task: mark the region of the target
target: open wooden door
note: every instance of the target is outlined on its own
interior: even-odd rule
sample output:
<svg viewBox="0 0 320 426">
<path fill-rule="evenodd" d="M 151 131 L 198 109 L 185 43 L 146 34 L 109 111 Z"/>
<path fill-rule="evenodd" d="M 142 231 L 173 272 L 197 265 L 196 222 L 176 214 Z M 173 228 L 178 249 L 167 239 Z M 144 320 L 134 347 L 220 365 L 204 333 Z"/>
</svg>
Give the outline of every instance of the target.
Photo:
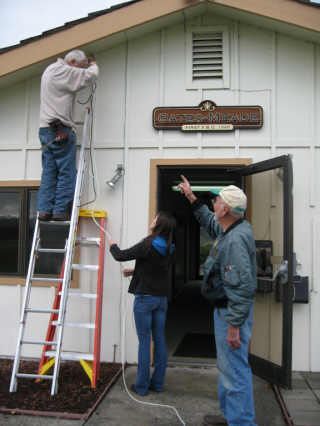
<svg viewBox="0 0 320 426">
<path fill-rule="evenodd" d="M 292 350 L 292 310 L 293 244 L 293 213 L 292 190 L 292 164 L 289 154 L 239 168 L 238 173 L 242 176 L 244 189 L 250 194 L 248 209 L 248 217 L 253 227 L 255 238 L 262 248 L 264 267 L 262 271 L 258 272 L 258 290 L 255 302 L 253 331 L 250 349 L 250 360 L 254 374 L 255 374 L 272 383 L 285 387 L 291 388 Z"/>
</svg>

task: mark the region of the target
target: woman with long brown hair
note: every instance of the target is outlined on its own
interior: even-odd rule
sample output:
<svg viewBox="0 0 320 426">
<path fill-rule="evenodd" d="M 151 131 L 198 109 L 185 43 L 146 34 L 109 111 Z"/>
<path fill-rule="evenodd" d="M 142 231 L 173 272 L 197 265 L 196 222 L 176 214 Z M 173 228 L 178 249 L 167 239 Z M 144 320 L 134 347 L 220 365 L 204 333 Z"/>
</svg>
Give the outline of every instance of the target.
<svg viewBox="0 0 320 426">
<path fill-rule="evenodd" d="M 110 251 L 115 260 L 122 262 L 136 260 L 135 268 L 123 270 L 124 276 L 132 276 L 128 292 L 135 295 L 134 306 L 134 316 L 139 343 L 138 356 L 138 373 L 136 383 L 130 389 L 141 396 L 147 395 L 149 390 L 162 393 L 166 369 L 167 359 L 165 336 L 165 326 L 170 286 L 170 268 L 174 260 L 175 245 L 174 244 L 176 224 L 176 220 L 170 213 L 161 211 L 157 214 L 150 227 L 150 235 L 129 249 L 121 250 L 113 240 L 109 240 Z M 151 332 L 154 343 L 154 371 L 150 380 L 150 354 Z"/>
</svg>

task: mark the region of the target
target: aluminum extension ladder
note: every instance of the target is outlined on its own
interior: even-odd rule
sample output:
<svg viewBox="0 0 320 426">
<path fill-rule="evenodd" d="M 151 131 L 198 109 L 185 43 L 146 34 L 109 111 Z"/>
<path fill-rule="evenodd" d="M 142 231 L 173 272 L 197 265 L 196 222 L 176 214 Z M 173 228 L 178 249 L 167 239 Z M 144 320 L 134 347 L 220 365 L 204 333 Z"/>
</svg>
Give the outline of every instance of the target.
<svg viewBox="0 0 320 426">
<path fill-rule="evenodd" d="M 96 293 L 86 293 L 69 290 L 69 297 L 83 298 L 92 300 L 96 300 L 95 322 L 89 323 L 77 322 L 75 323 L 65 322 L 64 326 L 83 328 L 94 331 L 93 353 L 73 352 L 61 352 L 61 359 L 71 361 L 79 361 L 89 378 L 91 383 L 91 387 L 95 388 L 100 372 L 100 353 L 103 288 L 104 257 L 105 247 L 105 234 L 106 212 L 102 211 L 80 210 L 79 216 L 91 218 L 93 216 L 100 221 L 100 235 L 98 238 L 94 237 L 76 237 L 76 246 L 99 247 L 99 260 L 98 265 L 75 264 L 71 265 L 73 270 L 82 270 L 97 271 L 97 289 Z M 58 313 L 51 313 L 45 341 L 52 343 L 44 345 L 38 371 L 38 375 L 43 375 L 55 364 L 55 352 L 52 347 L 58 322 Z M 62 281 L 60 281 L 57 287 L 52 308 L 54 310 L 59 310 L 61 301 L 62 289 Z M 64 262 L 60 274 L 60 278 L 63 278 L 64 270 Z"/>
<path fill-rule="evenodd" d="M 85 168 L 85 149 L 90 111 L 87 107 L 85 118 L 79 159 L 73 206 L 70 221 L 66 222 L 55 222 L 57 221 L 46 222 L 47 224 L 64 225 L 69 225 L 68 237 L 64 249 L 53 249 L 41 248 L 40 239 L 40 226 L 38 216 L 36 220 L 32 245 L 27 275 L 18 336 L 17 343 L 10 384 L 10 392 L 16 392 L 19 378 L 30 379 L 46 379 L 52 381 L 51 390 L 51 395 L 55 395 L 58 390 L 58 379 L 62 354 L 62 346 L 67 302 L 69 293 L 69 287 L 73 266 L 73 260 L 74 250 L 76 243 L 76 233 L 78 222 L 82 190 Z M 25 344 L 48 346 L 53 347 L 52 353 L 55 359 L 53 374 L 27 374 L 19 372 L 19 368 L 22 348 Z M 57 315 L 58 318 L 55 324 L 55 340 L 24 340 L 25 327 L 28 317 L 32 313 Z M 56 284 L 61 283 L 61 292 L 59 289 L 59 304 L 56 308 L 44 309 L 31 308 L 29 304 L 31 295 L 32 283 L 38 281 L 48 281 Z M 63 270 L 59 278 L 45 278 L 37 276 L 34 274 L 37 255 L 42 252 L 61 253 L 65 254 Z"/>
</svg>

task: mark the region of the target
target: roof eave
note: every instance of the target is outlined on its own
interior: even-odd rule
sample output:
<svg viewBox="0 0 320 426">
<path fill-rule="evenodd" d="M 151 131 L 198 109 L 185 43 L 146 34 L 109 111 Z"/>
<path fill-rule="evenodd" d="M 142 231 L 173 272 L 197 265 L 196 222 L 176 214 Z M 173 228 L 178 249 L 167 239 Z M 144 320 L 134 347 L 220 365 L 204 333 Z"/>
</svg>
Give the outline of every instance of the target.
<svg viewBox="0 0 320 426">
<path fill-rule="evenodd" d="M 182 11 L 186 9 L 203 10 L 203 5 L 208 4 L 216 10 L 223 8 L 240 16 L 243 14 L 252 15 L 265 20 L 276 21 L 283 24 L 297 27 L 307 32 L 312 32 L 320 35 L 320 8 L 315 8 L 308 5 L 291 0 L 247 0 L 138 0 L 123 7 L 116 8 L 109 13 L 98 12 L 90 19 L 81 19 L 69 24 L 35 37 L 24 44 L 20 44 L 13 48 L 0 54 L 0 78 L 9 77 L 14 73 L 20 73 L 28 67 L 36 67 L 39 63 L 39 69 L 51 59 L 73 49 L 86 46 L 98 41 L 123 33 L 133 28 Z"/>
<path fill-rule="evenodd" d="M 320 9 L 305 3 L 301 3 L 294 0 L 240 0 L 208 0 L 208 2 L 214 4 L 232 8 L 241 11 L 253 14 L 299 27 L 307 30 L 320 32 Z"/>
<path fill-rule="evenodd" d="M 146 0 L 134 3 L 106 14 L 94 17 L 93 19 L 68 27 L 57 32 L 48 32 L 45 36 L 35 37 L 35 41 L 22 45 L 17 45 L 14 49 L 6 51 L 0 55 L 0 78 L 12 73 L 54 57 L 69 51 L 113 35 L 159 18 L 182 10 L 188 8 L 197 6 L 203 1 L 195 0 Z"/>
</svg>

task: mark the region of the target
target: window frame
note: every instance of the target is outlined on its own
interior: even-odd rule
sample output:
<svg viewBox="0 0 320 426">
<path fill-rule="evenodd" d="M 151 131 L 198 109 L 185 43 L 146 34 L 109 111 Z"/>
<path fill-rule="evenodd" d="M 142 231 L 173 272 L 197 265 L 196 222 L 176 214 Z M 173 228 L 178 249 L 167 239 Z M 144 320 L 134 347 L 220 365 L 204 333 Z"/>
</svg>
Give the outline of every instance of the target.
<svg viewBox="0 0 320 426">
<path fill-rule="evenodd" d="M 38 190 L 40 186 L 40 180 L 15 180 L 11 181 L 0 181 L 0 191 L 4 189 L 10 191 L 10 189 L 25 190 Z M 0 275 L 0 285 L 25 285 L 26 281 L 27 271 L 28 265 L 28 261 L 26 258 L 26 276 L 21 276 L 12 274 L 4 275 Z M 57 283 L 50 282 L 44 281 L 39 281 L 32 283 L 32 287 L 50 287 L 57 286 Z M 73 271 L 73 278 L 70 283 L 71 288 L 79 288 L 79 271 Z M 26 226 L 26 215 L 27 209 L 26 203 L 22 200 L 22 207 L 23 222 L 18 226 Z M 26 241 L 21 241 L 20 238 L 18 243 L 20 248 L 25 248 L 26 244 Z M 79 252 L 76 247 L 74 256 L 76 263 L 79 258 Z"/>
<path fill-rule="evenodd" d="M 230 29 L 228 25 L 214 25 L 210 26 L 189 26 L 186 31 L 186 40 L 185 47 L 186 51 L 185 55 L 186 65 L 185 67 L 186 73 L 185 72 L 186 90 L 199 89 L 225 89 L 230 88 Z M 223 39 L 223 65 L 222 72 L 223 76 L 221 79 L 209 78 L 198 79 L 194 80 L 193 77 L 193 33 L 209 33 L 221 32 Z"/>
</svg>

